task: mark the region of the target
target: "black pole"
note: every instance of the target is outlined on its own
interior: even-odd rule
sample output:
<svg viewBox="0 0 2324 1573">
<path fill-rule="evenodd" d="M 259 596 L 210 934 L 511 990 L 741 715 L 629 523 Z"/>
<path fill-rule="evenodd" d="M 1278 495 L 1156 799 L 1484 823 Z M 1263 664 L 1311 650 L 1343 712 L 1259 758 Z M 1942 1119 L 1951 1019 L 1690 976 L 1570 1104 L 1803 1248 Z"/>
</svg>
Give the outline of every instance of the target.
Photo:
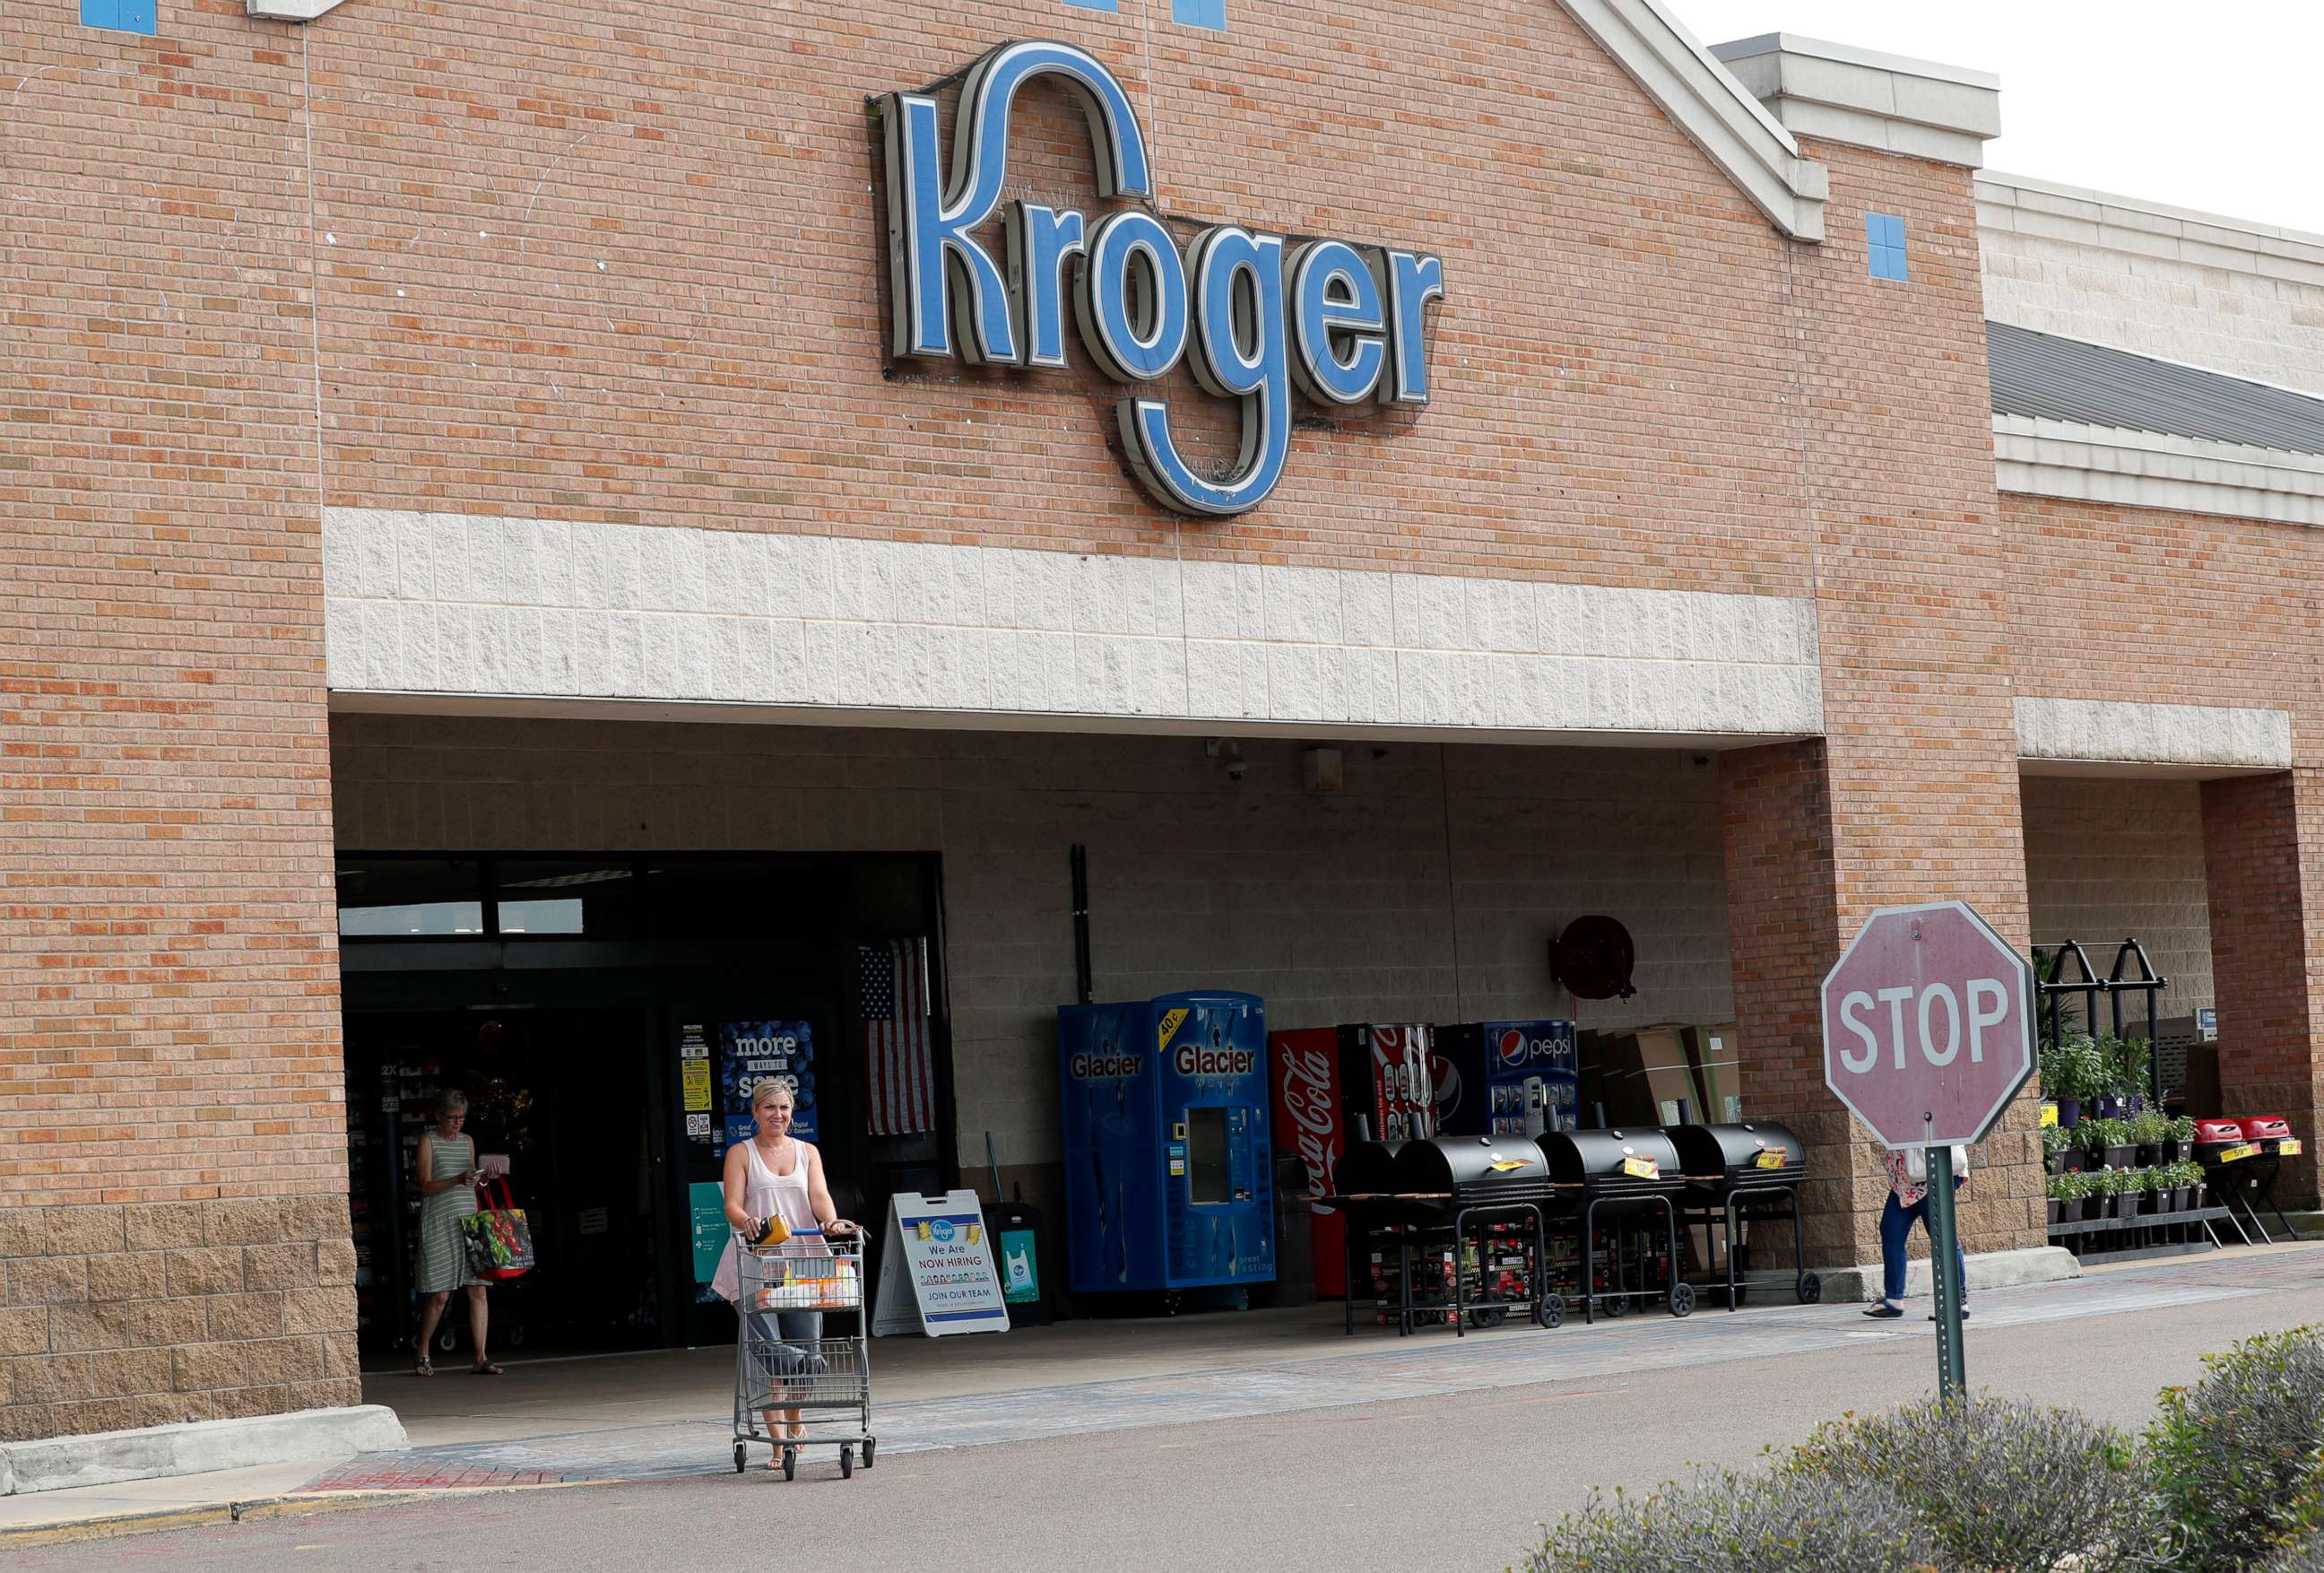
<svg viewBox="0 0 2324 1573">
<path fill-rule="evenodd" d="M 1086 847 L 1077 842 L 1070 847 L 1071 893 L 1078 1003 L 1087 1004 L 1093 1002 L 1093 985 L 1090 930 L 1090 907 Z"/>
</svg>

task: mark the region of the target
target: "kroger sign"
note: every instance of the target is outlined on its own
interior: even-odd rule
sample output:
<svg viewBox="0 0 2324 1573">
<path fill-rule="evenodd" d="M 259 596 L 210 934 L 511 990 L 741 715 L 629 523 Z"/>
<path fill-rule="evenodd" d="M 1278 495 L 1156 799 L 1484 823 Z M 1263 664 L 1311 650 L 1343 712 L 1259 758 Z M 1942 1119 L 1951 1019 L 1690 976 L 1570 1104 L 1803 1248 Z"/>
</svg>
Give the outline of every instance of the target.
<svg viewBox="0 0 2324 1573">
<path fill-rule="evenodd" d="M 1069 263 L 1073 317 L 1086 351 L 1102 372 L 1122 384 L 1154 384 L 1186 359 L 1205 392 L 1241 403 L 1240 451 L 1231 466 L 1200 469 L 1178 450 L 1167 400 L 1134 393 L 1115 406 L 1121 440 L 1139 479 L 1161 504 L 1187 514 L 1226 517 L 1255 507 L 1269 495 L 1284 471 L 1292 430 L 1292 386 L 1324 405 L 1425 404 L 1428 394 L 1424 311 L 1444 293 L 1438 256 L 1215 224 L 1198 232 L 1184 254 L 1164 222 L 1145 206 L 1123 207 L 1095 218 L 1018 199 L 1006 201 L 1009 124 L 1014 99 L 1036 78 L 1056 77 L 1073 91 L 1087 118 L 1102 198 L 1150 200 L 1154 184 L 1145 140 L 1127 92 L 1092 54 L 1062 42 L 1030 41 L 1005 44 L 982 57 L 964 78 L 952 137 L 949 179 L 942 170 L 936 100 L 923 93 L 890 93 L 881 100 L 890 221 L 894 356 L 1029 367 L 1065 367 Z M 974 234 L 999 213 L 1004 221 L 1006 268 Z"/>
</svg>

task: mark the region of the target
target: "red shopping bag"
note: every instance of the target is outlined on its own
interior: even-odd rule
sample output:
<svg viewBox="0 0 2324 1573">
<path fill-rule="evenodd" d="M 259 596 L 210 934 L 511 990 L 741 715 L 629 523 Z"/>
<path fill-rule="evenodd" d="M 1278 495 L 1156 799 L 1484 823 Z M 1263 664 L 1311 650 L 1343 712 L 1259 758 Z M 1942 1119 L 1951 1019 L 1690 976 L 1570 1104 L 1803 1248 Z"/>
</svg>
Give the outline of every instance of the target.
<svg viewBox="0 0 2324 1573">
<path fill-rule="evenodd" d="M 512 1281 L 530 1271 L 536 1264 L 534 1248 L 525 1212 L 512 1207 L 505 1178 L 478 1184 L 481 1210 L 460 1220 L 473 1276 L 489 1282 Z"/>
</svg>

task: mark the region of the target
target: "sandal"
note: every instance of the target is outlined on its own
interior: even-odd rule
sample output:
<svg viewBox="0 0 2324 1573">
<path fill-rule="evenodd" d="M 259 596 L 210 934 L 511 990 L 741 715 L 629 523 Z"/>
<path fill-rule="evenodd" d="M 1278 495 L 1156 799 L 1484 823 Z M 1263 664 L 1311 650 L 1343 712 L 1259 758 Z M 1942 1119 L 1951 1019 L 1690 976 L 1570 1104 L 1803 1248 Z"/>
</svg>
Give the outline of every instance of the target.
<svg viewBox="0 0 2324 1573">
<path fill-rule="evenodd" d="M 1861 1313 L 1866 1317 L 1878 1319 L 1897 1319 L 1902 1318 L 1904 1313 L 1900 1308 L 1883 1302 L 1877 1303 Z"/>
<path fill-rule="evenodd" d="M 426 1378 L 433 1377 L 435 1374 L 431 1360 L 423 1356 L 415 1364 L 414 1372 L 415 1376 Z"/>
<path fill-rule="evenodd" d="M 482 1376 L 496 1376 L 504 1374 L 503 1368 L 488 1361 L 482 1361 L 472 1366 L 471 1374 Z"/>
</svg>

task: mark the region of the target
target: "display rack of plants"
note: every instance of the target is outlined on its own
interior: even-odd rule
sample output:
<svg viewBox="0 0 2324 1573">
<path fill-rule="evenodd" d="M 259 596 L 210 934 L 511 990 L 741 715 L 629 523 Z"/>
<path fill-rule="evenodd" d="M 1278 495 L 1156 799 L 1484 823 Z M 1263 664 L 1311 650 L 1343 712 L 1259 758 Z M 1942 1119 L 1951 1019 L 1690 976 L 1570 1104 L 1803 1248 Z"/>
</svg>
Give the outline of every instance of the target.
<svg viewBox="0 0 2324 1573">
<path fill-rule="evenodd" d="M 2048 1175 L 2045 1184 L 2050 1236 L 2079 1255 L 2098 1253 L 2125 1256 L 2163 1255 L 2217 1247 L 2223 1243 L 2213 1226 L 2223 1217 L 2249 1243 L 2226 1207 L 2211 1206 L 2203 1188 L 2203 1166 L 2190 1160 L 2164 1164 L 2062 1171 Z"/>
</svg>

